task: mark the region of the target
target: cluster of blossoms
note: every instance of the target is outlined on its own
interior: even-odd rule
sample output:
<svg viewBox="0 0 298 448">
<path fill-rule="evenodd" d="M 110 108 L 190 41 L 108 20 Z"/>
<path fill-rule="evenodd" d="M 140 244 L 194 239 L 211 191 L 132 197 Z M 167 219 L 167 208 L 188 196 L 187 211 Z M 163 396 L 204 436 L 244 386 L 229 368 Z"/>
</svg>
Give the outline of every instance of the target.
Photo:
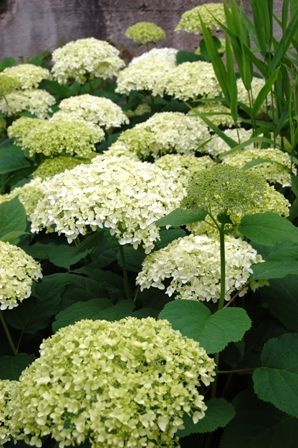
<svg viewBox="0 0 298 448">
<path fill-rule="evenodd" d="M 150 252 L 159 236 L 159 232 L 154 222 L 174 209 L 177 208 L 185 194 L 185 188 L 175 179 L 175 175 L 161 169 L 153 164 L 145 163 L 127 157 L 97 156 L 90 165 L 80 165 L 73 169 L 57 175 L 43 183 L 42 190 L 44 197 L 39 201 L 30 217 L 32 224 L 32 231 L 37 232 L 44 228 L 48 231 L 53 231 L 66 236 L 69 242 L 73 241 L 79 234 L 85 235 L 90 229 L 94 230 L 105 227 L 119 239 L 120 244 L 131 243 L 136 249 L 141 243 L 146 252 Z"/>
<path fill-rule="evenodd" d="M 119 56 L 119 51 L 107 42 L 93 38 L 87 38 L 85 39 L 80 39 L 68 43 L 62 47 L 55 50 L 52 55 L 54 65 L 52 71 L 54 77 L 60 83 L 64 84 L 71 80 L 74 80 L 83 83 L 87 80 L 97 78 L 108 79 L 116 76 L 120 69 L 125 65 L 123 61 Z"/>
<path fill-rule="evenodd" d="M 50 79 L 51 76 L 49 70 L 32 64 L 22 64 L 11 67 L 9 67 L 3 70 L 0 75 L 0 80 L 3 75 L 8 76 L 15 79 L 19 84 L 19 88 L 24 90 L 37 88 L 41 81 L 45 79 Z"/>
<path fill-rule="evenodd" d="M 221 28 L 218 21 L 224 25 L 226 23 L 225 19 L 225 15 L 223 3 L 205 3 L 183 13 L 177 26 L 175 31 L 185 31 L 196 34 L 201 34 L 202 32 L 201 20 L 207 28 L 211 31 L 221 30 Z"/>
<path fill-rule="evenodd" d="M 13 405 L 14 396 L 18 385 L 17 381 L 4 380 L 0 380 L 0 443 L 3 448 L 6 443 L 11 440 L 11 432 L 10 428 L 11 422 L 11 408 Z"/>
<path fill-rule="evenodd" d="M 243 83 L 242 79 L 238 79 L 237 82 L 237 89 L 238 101 L 248 106 L 251 106 L 249 96 L 249 94 Z M 258 95 L 263 87 L 264 87 L 264 79 L 255 77 L 252 79 L 251 86 L 251 91 L 252 99 L 255 100 Z"/>
<path fill-rule="evenodd" d="M 177 66 L 164 75 L 165 93 L 183 101 L 199 98 L 215 98 L 219 96 L 221 92 L 221 90 L 215 74 L 213 68 L 212 64 L 204 61 L 198 61 L 196 62 L 186 62 Z"/>
<path fill-rule="evenodd" d="M 0 77 L 0 98 L 20 88 L 20 86 L 19 82 L 15 79 L 6 75 L 3 75 L 1 72 Z"/>
<path fill-rule="evenodd" d="M 219 136 L 214 134 L 207 142 L 203 147 L 202 151 L 207 153 L 216 158 L 223 155 L 227 151 L 231 150 L 231 147 Z M 253 137 L 252 131 L 241 128 L 236 129 L 230 129 L 223 131 L 226 136 L 239 143 L 239 144 L 244 143 L 249 140 Z M 248 149 L 254 149 L 253 143 L 249 143 L 245 148 Z"/>
<path fill-rule="evenodd" d="M 32 89 L 34 90 L 29 90 L 13 91 L 5 95 L 5 97 L 0 99 L 0 111 L 6 116 L 11 116 L 19 113 L 25 111 L 27 111 L 39 118 L 44 118 L 48 117 L 51 111 L 51 106 L 55 105 L 55 98 L 46 91 L 39 89 Z"/>
<path fill-rule="evenodd" d="M 136 153 L 139 158 L 143 160 L 151 156 L 155 159 L 167 153 L 194 154 L 198 148 L 198 146 L 210 138 L 208 129 L 204 122 L 197 117 L 191 116 L 178 112 L 164 112 L 155 114 L 146 121 L 137 125 L 133 128 L 129 129 L 122 133 L 116 143 L 123 143 L 131 152 Z"/>
<path fill-rule="evenodd" d="M 167 73 L 171 72 L 176 66 L 176 58 L 177 50 L 172 48 L 164 48 L 160 49 L 153 49 L 133 59 L 127 67 L 119 73 L 117 80 L 117 87 L 116 91 L 123 94 L 127 94 L 133 90 L 140 91 L 148 91 L 155 95 L 163 95 L 166 86 L 166 82 L 165 80 Z"/>
<path fill-rule="evenodd" d="M 75 155 L 81 157 L 89 157 L 90 153 L 95 150 L 95 144 L 104 139 L 104 133 L 100 127 L 90 126 L 83 121 L 59 121 L 26 119 L 20 118 L 11 125 L 8 130 L 9 137 L 14 138 L 23 149 L 28 151 L 29 156 L 32 157 L 36 154 L 42 154 L 47 157 L 53 157 L 59 155 Z"/>
<path fill-rule="evenodd" d="M 140 45 L 151 43 L 156 43 L 166 38 L 166 34 L 164 30 L 159 26 L 154 23 L 150 22 L 138 22 L 131 26 L 126 29 L 125 34 L 126 37 L 132 40 L 136 43 Z"/>
<path fill-rule="evenodd" d="M 12 431 L 15 440 L 23 440 L 31 446 L 42 447 L 42 437 L 50 435 L 61 446 L 77 446 L 88 442 L 92 448 L 103 446 L 107 447 L 154 448 L 158 446 L 177 447 L 176 432 L 183 427 L 183 417 L 186 413 L 196 422 L 204 417 L 206 408 L 203 397 L 197 389 L 202 385 L 208 386 L 213 379 L 215 364 L 197 342 L 185 337 L 178 331 L 173 330 L 168 322 L 161 320 L 157 321 L 152 318 L 138 319 L 131 317 L 114 322 L 84 320 L 60 330 L 53 336 L 42 343 L 39 357 L 22 373 L 14 402 L 12 417 Z"/>
<path fill-rule="evenodd" d="M 215 162 L 208 156 L 198 157 L 191 155 L 169 154 L 163 156 L 156 161 L 155 164 L 164 170 L 168 170 L 174 173 L 176 177 L 181 183 L 187 187 L 191 179 L 196 176 L 200 175 L 200 173 L 206 169 L 211 167 Z"/>
<path fill-rule="evenodd" d="M 230 109 L 223 105 L 219 103 L 213 102 L 208 102 L 208 103 L 197 106 L 191 109 L 188 114 L 196 116 L 202 115 L 204 116 L 217 126 L 231 127 L 235 124 L 231 115 Z"/>
<path fill-rule="evenodd" d="M 45 159 L 32 174 L 33 178 L 37 178 L 44 179 L 50 178 L 59 173 L 63 172 L 68 169 L 71 169 L 82 163 L 90 163 L 90 159 L 79 159 L 74 157 L 66 156 L 57 156 L 57 157 Z"/>
<path fill-rule="evenodd" d="M 27 183 L 19 187 L 14 188 L 10 193 L 6 194 L 0 195 L 0 203 L 8 201 L 17 197 L 25 208 L 28 219 L 33 212 L 39 200 L 43 197 L 42 188 L 42 181 L 40 177 L 34 179 Z"/>
<path fill-rule="evenodd" d="M 112 128 L 119 127 L 123 124 L 128 124 L 129 120 L 120 107 L 108 98 L 94 96 L 87 94 L 77 96 L 64 99 L 59 106 L 64 116 L 70 115 L 72 120 L 84 120 L 107 129 Z M 55 114 L 59 118 L 59 112 Z"/>
<path fill-rule="evenodd" d="M 0 310 L 10 309 L 16 307 L 23 300 L 30 296 L 33 281 L 42 277 L 40 265 L 32 257 L 25 253 L 22 249 L 5 242 L 0 242 Z"/>
<path fill-rule="evenodd" d="M 220 268 L 220 248 L 219 239 L 205 235 L 189 235 L 175 240 L 166 247 L 152 253 L 146 257 L 143 263 L 142 270 L 138 275 L 137 282 L 143 289 L 153 287 L 161 289 L 166 289 L 166 293 L 171 296 L 175 293 L 175 299 L 210 301 L 215 302 L 219 300 L 221 279 Z M 246 285 L 252 270 L 252 265 L 262 261 L 262 257 L 246 242 L 228 235 L 225 242 L 226 260 L 226 292 L 225 299 L 229 300 L 234 290 L 242 290 L 240 294 L 244 295 L 247 290 Z"/>
<path fill-rule="evenodd" d="M 265 178 L 269 183 L 278 183 L 284 187 L 291 186 L 291 174 L 296 175 L 296 168 L 292 165 L 290 155 L 276 148 L 268 148 L 264 149 L 256 148 L 251 148 L 237 151 L 222 156 L 223 163 L 233 166 L 240 167 L 247 167 Z"/>
</svg>

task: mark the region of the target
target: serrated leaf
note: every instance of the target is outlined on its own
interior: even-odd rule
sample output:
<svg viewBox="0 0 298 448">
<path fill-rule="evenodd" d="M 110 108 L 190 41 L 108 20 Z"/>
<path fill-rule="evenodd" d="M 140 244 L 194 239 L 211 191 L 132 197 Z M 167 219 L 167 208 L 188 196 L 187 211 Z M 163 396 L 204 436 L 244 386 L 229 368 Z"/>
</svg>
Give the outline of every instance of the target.
<svg viewBox="0 0 298 448">
<path fill-rule="evenodd" d="M 258 244 L 272 246 L 284 242 L 298 243 L 298 229 L 288 220 L 274 213 L 268 213 L 260 213 L 252 215 L 248 215 L 242 218 L 239 228 L 239 230 L 242 235 Z"/>
<path fill-rule="evenodd" d="M 173 211 L 164 217 L 154 223 L 159 227 L 167 227 L 165 226 L 177 227 L 188 224 L 204 220 L 207 214 L 206 210 L 200 209 L 188 209 L 178 208 Z"/>
<path fill-rule="evenodd" d="M 245 310 L 238 308 L 224 308 L 212 314 L 206 306 L 199 302 L 185 300 L 171 302 L 165 305 L 159 316 L 160 319 L 167 319 L 176 330 L 180 330 L 183 335 L 192 338 L 201 344 L 205 349 L 207 353 L 216 353 L 221 351 L 231 342 L 236 342 L 241 340 L 246 331 L 250 328 L 251 322 Z"/>
<path fill-rule="evenodd" d="M 298 334 L 290 333 L 271 339 L 265 344 L 261 355 L 262 367 L 256 369 L 253 374 L 254 390 L 259 398 L 272 404 L 282 411 L 294 417 L 298 418 Z"/>
<path fill-rule="evenodd" d="M 26 367 L 34 361 L 35 357 L 36 356 L 24 353 L 18 353 L 13 356 L 0 356 L 0 379 L 18 380 L 21 373 Z"/>
<path fill-rule="evenodd" d="M 25 233 L 27 224 L 26 214 L 25 210 L 23 206 L 18 199 L 19 198 L 15 198 L 10 201 L 4 202 L 0 204 L 0 240 L 15 242 L 21 235 Z"/>
<path fill-rule="evenodd" d="M 204 418 L 195 424 L 190 417 L 186 417 L 184 420 L 185 429 L 179 431 L 177 435 L 181 438 L 192 434 L 199 433 L 205 433 L 212 432 L 218 429 L 225 427 L 233 418 L 235 413 L 233 405 L 224 399 L 220 398 L 213 398 L 206 402 L 207 410 Z"/>
</svg>

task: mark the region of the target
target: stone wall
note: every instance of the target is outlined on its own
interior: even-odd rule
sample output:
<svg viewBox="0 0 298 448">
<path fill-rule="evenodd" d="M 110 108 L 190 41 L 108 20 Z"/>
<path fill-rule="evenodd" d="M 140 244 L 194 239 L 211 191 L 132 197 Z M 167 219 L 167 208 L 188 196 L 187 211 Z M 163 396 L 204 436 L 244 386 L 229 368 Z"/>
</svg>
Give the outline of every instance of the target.
<svg viewBox="0 0 298 448">
<path fill-rule="evenodd" d="M 177 48 L 194 48 L 197 38 L 187 33 L 175 33 L 174 29 L 182 12 L 207 1 L 205 0 L 73 0 L 0 0 L 0 58 L 7 56 L 12 56 L 20 58 L 27 57 L 44 50 L 51 50 L 67 42 L 78 38 L 94 36 L 100 39 L 109 39 L 117 46 L 123 45 L 128 48 L 135 50 L 130 41 L 123 36 L 123 31 L 131 24 L 141 20 L 153 21 L 164 27 L 168 35 L 167 39 L 162 42 L 162 46 L 173 46 Z M 282 0 L 276 0 L 276 6 L 280 5 Z"/>
</svg>

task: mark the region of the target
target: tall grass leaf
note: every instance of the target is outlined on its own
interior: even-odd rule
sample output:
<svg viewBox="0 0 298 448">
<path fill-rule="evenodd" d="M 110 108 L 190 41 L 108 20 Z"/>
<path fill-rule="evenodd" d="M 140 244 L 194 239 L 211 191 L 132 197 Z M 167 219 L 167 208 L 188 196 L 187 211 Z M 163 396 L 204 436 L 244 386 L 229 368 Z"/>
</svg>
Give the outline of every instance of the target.
<svg viewBox="0 0 298 448">
<path fill-rule="evenodd" d="M 271 72 L 280 64 L 288 49 L 294 36 L 297 31 L 298 23 L 298 14 L 294 15 L 285 31 L 275 50 L 275 53 L 273 58 L 269 64 L 268 67 L 268 71 Z"/>
<path fill-rule="evenodd" d="M 252 110 L 253 116 L 256 116 L 262 105 L 263 104 L 272 88 L 278 77 L 280 72 L 280 67 L 277 67 L 272 73 L 267 80 L 265 84 L 260 91 L 254 102 Z"/>
</svg>

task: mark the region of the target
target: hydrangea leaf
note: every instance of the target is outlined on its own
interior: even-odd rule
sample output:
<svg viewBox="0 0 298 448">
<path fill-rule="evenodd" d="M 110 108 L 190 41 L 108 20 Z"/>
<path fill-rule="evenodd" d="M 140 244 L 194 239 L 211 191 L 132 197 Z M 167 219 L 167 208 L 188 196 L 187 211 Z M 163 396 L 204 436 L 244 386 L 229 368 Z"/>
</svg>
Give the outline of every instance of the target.
<svg viewBox="0 0 298 448">
<path fill-rule="evenodd" d="M 278 410 L 269 404 L 261 401 L 250 391 L 242 391 L 233 402 L 236 412 L 236 416 L 224 430 L 220 444 L 220 448 L 230 448 L 234 447 L 249 448 L 279 448 L 282 446 L 288 448 L 297 448 L 298 428 L 297 419 L 292 418 Z"/>
<path fill-rule="evenodd" d="M 155 222 L 158 227 L 163 227 L 168 226 L 177 227 L 188 224 L 204 220 L 207 214 L 206 210 L 200 209 L 188 209 L 178 208 L 171 212 L 166 216 Z"/>
<path fill-rule="evenodd" d="M 274 213 L 259 213 L 252 215 L 247 215 L 242 218 L 239 230 L 242 235 L 258 244 L 272 246 L 284 242 L 298 243 L 298 229 L 288 220 Z"/>
<path fill-rule="evenodd" d="M 13 356 L 0 356 L 0 379 L 17 380 L 24 369 L 30 364 L 34 361 L 35 357 L 36 356 L 24 353 L 19 353 Z"/>
<path fill-rule="evenodd" d="M 195 425 L 190 417 L 185 417 L 184 421 L 185 428 L 177 433 L 180 438 L 185 437 L 191 434 L 212 432 L 219 428 L 225 427 L 233 418 L 235 414 L 232 404 L 224 399 L 220 398 L 219 399 L 213 398 L 206 402 L 207 410 L 204 418 L 197 423 Z"/>
<path fill-rule="evenodd" d="M 199 342 L 205 349 L 209 353 L 216 353 L 221 351 L 231 342 L 236 342 L 241 340 L 246 331 L 250 328 L 251 322 L 245 310 L 238 308 L 225 308 L 212 314 L 208 308 L 201 303 L 193 301 L 182 300 L 168 303 L 163 309 L 159 315 L 159 319 L 167 319 L 172 325 L 175 330 L 180 330 L 183 335 L 191 338 Z"/>
<path fill-rule="evenodd" d="M 258 264 L 253 267 L 253 275 L 249 278 L 255 280 L 266 279 L 280 279 L 285 277 L 289 275 L 298 275 L 298 261 L 287 259 L 289 260 L 274 261 L 270 261 L 263 263 Z"/>
<path fill-rule="evenodd" d="M 15 242 L 21 235 L 25 233 L 27 224 L 26 213 L 25 209 L 21 203 L 18 199 L 19 198 L 15 198 L 10 201 L 4 202 L 0 204 L 0 240 L 11 242 Z"/>
<path fill-rule="evenodd" d="M 298 417 L 298 355 L 297 351 L 298 345 L 298 334 L 288 333 L 276 338 L 270 339 L 264 346 L 261 356 L 262 366 L 254 371 L 253 377 L 254 385 L 254 389 L 259 398 L 272 404 L 282 411 L 294 417 Z"/>
<path fill-rule="evenodd" d="M 30 167 L 29 161 L 25 158 L 24 151 L 17 147 L 11 144 L 0 147 L 0 175 L 11 173 L 20 170 L 24 168 Z"/>
</svg>

